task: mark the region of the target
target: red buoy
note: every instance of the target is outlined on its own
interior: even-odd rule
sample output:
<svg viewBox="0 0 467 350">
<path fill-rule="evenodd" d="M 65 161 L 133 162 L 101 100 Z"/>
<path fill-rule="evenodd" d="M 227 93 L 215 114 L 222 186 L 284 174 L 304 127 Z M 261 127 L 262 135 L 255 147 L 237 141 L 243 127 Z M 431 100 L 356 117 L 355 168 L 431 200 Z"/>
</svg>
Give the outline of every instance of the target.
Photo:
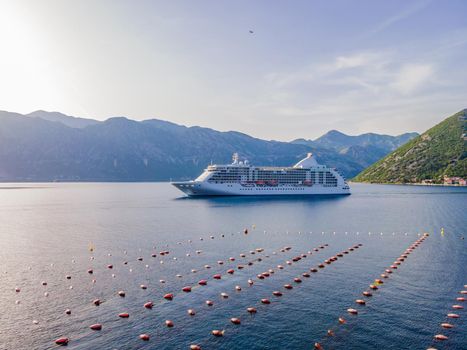
<svg viewBox="0 0 467 350">
<path fill-rule="evenodd" d="M 172 293 L 167 293 L 169 294 L 165 294 L 163 298 L 167 300 L 173 300 L 173 296 L 174 297 Z"/>
<path fill-rule="evenodd" d="M 152 309 L 153 305 L 153 302 L 150 301 L 146 303 L 145 302 L 144 307 L 148 309 Z"/>
<path fill-rule="evenodd" d="M 230 321 L 234 324 L 238 325 L 242 323 L 241 322 L 239 318 L 231 318 Z"/>
<path fill-rule="evenodd" d="M 182 290 L 184 292 L 191 292 L 191 287 L 189 286 L 185 286 L 187 287 L 183 287 Z"/>
<path fill-rule="evenodd" d="M 61 338 L 59 338 L 55 340 L 55 343 L 58 345 L 64 346 L 68 344 L 69 342 L 69 338 L 63 337 Z"/>
<path fill-rule="evenodd" d="M 227 270 L 227 273 L 232 274 L 234 274 L 235 270 L 234 272 L 234 269 L 231 269 Z"/>
<path fill-rule="evenodd" d="M 94 324 L 90 326 L 90 329 L 95 330 L 100 330 L 102 329 L 102 325 L 100 324 Z"/>
<path fill-rule="evenodd" d="M 203 286 L 207 285 L 207 280 L 200 280 L 198 283 L 198 284 Z"/>
<path fill-rule="evenodd" d="M 147 334 L 140 334 L 139 336 L 141 340 L 145 341 L 149 341 L 150 340 L 150 336 Z"/>
<path fill-rule="evenodd" d="M 221 279 L 221 274 L 216 274 L 212 277 L 215 279 L 219 279 L 217 280 Z"/>
<path fill-rule="evenodd" d="M 118 316 L 121 318 L 129 318 L 129 314 L 127 313 L 120 313 Z"/>
</svg>

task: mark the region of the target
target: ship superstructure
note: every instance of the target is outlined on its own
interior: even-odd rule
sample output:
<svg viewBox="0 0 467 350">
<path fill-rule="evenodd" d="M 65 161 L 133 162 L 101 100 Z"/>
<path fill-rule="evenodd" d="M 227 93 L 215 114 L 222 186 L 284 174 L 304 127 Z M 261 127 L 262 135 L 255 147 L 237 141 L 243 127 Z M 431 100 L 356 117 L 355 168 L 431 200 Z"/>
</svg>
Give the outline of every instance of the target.
<svg viewBox="0 0 467 350">
<path fill-rule="evenodd" d="M 350 189 L 344 178 L 336 169 L 327 167 L 318 163 L 311 153 L 292 167 L 251 166 L 246 160 L 240 161 L 237 153 L 234 153 L 232 164 L 222 165 L 209 165 L 199 177 L 192 181 L 172 182 L 174 186 L 190 196 L 237 195 L 303 195 L 350 194 Z"/>
</svg>

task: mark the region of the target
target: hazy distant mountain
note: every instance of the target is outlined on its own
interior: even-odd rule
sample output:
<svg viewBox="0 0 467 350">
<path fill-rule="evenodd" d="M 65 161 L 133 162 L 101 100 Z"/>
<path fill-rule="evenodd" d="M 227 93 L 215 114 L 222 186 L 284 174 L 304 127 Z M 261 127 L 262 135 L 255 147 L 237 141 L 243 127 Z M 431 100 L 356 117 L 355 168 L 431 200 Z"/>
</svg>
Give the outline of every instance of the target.
<svg viewBox="0 0 467 350">
<path fill-rule="evenodd" d="M 323 150 L 333 151 L 343 156 L 348 160 L 352 160 L 354 164 L 362 169 L 366 168 L 400 146 L 418 135 L 417 133 L 407 133 L 397 136 L 382 135 L 371 133 L 364 134 L 356 136 L 350 136 L 335 130 L 332 130 L 315 140 L 297 139 L 291 143 L 306 145 L 312 148 Z M 350 172 L 346 173 L 351 176 Z"/>
<path fill-rule="evenodd" d="M 402 146 L 359 174 L 355 179 L 356 181 L 367 182 L 392 183 L 417 183 L 428 179 L 438 183 L 443 182 L 443 175 L 467 178 L 467 109 L 464 109 L 431 128 L 421 135 Z"/>
<path fill-rule="evenodd" d="M 59 122 L 70 127 L 75 128 L 83 128 L 87 126 L 92 125 L 99 123 L 100 122 L 92 119 L 81 118 L 69 116 L 58 112 L 50 112 L 39 110 L 25 115 L 29 117 L 40 118 L 46 120 L 55 122 Z"/>
<path fill-rule="evenodd" d="M 121 117 L 111 118 L 103 122 L 88 119 L 76 118 L 53 112 L 38 111 L 26 116 L 16 113 L 0 112 L 0 181 L 41 181 L 64 180 L 101 181 L 148 181 L 195 178 L 209 162 L 220 163 L 229 163 L 233 153 L 238 152 L 242 158 L 247 158 L 252 164 L 267 165 L 290 166 L 312 151 L 320 162 L 339 169 L 348 177 L 352 177 L 361 171 L 368 160 L 362 161 L 361 151 L 366 154 L 367 150 L 362 151 L 357 147 L 338 151 L 327 147 L 304 144 L 261 140 L 238 132 L 221 132 L 207 128 L 197 127 L 187 127 L 164 121 L 155 119 L 138 122 Z M 368 143 L 365 147 L 372 149 Z"/>
</svg>

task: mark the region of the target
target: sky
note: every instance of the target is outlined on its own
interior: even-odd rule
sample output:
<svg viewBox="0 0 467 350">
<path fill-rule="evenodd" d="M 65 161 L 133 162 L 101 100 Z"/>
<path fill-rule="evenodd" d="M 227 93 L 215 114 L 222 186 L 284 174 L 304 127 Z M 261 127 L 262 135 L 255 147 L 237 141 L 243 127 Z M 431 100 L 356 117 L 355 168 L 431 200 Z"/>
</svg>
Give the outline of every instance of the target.
<svg viewBox="0 0 467 350">
<path fill-rule="evenodd" d="M 411 131 L 421 132 L 467 106 L 467 1 L 394 0 L 390 1 L 360 0 L 356 1 L 202 0 L 193 1 L 93 0 L 68 1 L 58 0 L 0 0 L 0 110 L 25 113 L 40 109 L 101 120 L 114 116 L 123 116 L 137 120 L 157 118 L 189 126 L 199 125 L 223 131 L 236 130 L 261 138 L 287 141 L 297 138 L 314 139 L 332 128 L 353 135 L 368 132 L 396 135 Z"/>
</svg>

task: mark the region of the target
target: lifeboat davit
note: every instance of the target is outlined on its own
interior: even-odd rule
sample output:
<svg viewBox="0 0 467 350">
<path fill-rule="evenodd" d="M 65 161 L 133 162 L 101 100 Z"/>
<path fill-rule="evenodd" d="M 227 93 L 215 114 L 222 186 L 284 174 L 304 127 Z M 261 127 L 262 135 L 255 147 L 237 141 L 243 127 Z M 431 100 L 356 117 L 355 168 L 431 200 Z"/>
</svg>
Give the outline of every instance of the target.
<svg viewBox="0 0 467 350">
<path fill-rule="evenodd" d="M 153 305 L 153 302 L 150 301 L 146 303 L 145 302 L 144 307 L 148 309 L 152 309 Z"/>
<path fill-rule="evenodd" d="M 118 316 L 121 318 L 129 318 L 129 314 L 127 313 L 120 313 Z"/>
<path fill-rule="evenodd" d="M 216 336 L 217 337 L 221 337 L 223 336 L 225 331 L 223 330 L 212 330 L 212 335 Z"/>
<path fill-rule="evenodd" d="M 447 329 L 455 327 L 451 324 L 449 323 L 441 323 L 441 327 L 445 328 Z"/>
<path fill-rule="evenodd" d="M 140 333 L 139 338 L 144 341 L 148 341 L 150 340 L 150 336 L 147 334 L 141 334 Z"/>
<path fill-rule="evenodd" d="M 174 295 L 171 293 L 167 293 L 169 294 L 165 294 L 163 297 L 164 299 L 169 300 L 173 300 Z"/>
<path fill-rule="evenodd" d="M 172 328 L 174 325 L 173 321 L 169 320 L 166 320 L 165 323 L 167 327 Z"/>
<path fill-rule="evenodd" d="M 261 303 L 264 304 L 270 304 L 270 300 L 265 298 L 263 299 L 261 299 Z"/>
<path fill-rule="evenodd" d="M 437 340 L 442 340 L 440 341 L 448 340 L 448 337 L 444 335 L 440 334 L 438 334 L 434 336 L 434 339 Z"/>
<path fill-rule="evenodd" d="M 67 345 L 69 342 L 69 338 L 63 337 L 61 338 L 59 338 L 55 340 L 55 344 L 63 346 Z"/>
<path fill-rule="evenodd" d="M 257 311 L 256 309 L 252 307 L 248 307 L 247 309 L 247 313 L 248 312 L 251 314 L 253 314 L 257 312 Z"/>
<path fill-rule="evenodd" d="M 242 323 L 241 322 L 239 318 L 231 318 L 230 321 L 234 324 L 238 325 Z"/>
<path fill-rule="evenodd" d="M 212 277 L 215 279 L 216 279 L 220 280 L 221 278 L 221 274 L 216 274 Z"/>
<path fill-rule="evenodd" d="M 280 291 L 274 291 L 271 293 L 275 296 L 279 297 L 283 295 Z"/>
<path fill-rule="evenodd" d="M 191 292 L 192 288 L 190 286 L 186 286 L 182 288 L 183 293 L 184 292 L 188 292 L 186 293 Z"/>
<path fill-rule="evenodd" d="M 89 327 L 89 328 L 93 330 L 100 330 L 102 329 L 102 325 L 100 324 L 94 324 Z"/>
<path fill-rule="evenodd" d="M 354 315 L 358 314 L 358 311 L 357 310 L 352 308 L 348 308 L 347 311 L 349 313 Z"/>
</svg>

